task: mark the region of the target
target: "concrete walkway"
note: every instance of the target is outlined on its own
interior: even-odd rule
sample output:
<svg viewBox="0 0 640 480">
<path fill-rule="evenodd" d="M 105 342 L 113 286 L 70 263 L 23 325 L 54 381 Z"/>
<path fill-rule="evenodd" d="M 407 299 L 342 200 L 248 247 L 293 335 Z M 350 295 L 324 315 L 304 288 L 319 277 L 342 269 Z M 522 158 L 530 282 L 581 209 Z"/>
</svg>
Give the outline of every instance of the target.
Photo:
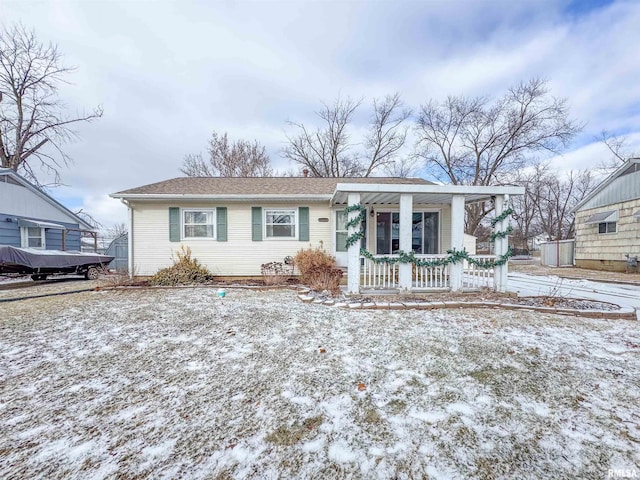
<svg viewBox="0 0 640 480">
<path fill-rule="evenodd" d="M 567 297 L 587 299 L 617 304 L 621 306 L 634 307 L 638 316 L 640 309 L 640 286 L 615 283 L 597 282 L 589 280 L 560 278 L 555 276 L 541 276 L 518 273 L 509 273 L 508 291 L 515 292 L 520 296 L 537 296 L 546 295 L 560 297 Z"/>
</svg>

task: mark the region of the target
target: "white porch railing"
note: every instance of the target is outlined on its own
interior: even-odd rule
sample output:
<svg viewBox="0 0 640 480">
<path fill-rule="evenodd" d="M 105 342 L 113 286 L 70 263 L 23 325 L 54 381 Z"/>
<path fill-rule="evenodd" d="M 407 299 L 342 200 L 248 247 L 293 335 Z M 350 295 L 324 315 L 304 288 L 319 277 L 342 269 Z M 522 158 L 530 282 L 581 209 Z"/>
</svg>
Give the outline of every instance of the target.
<svg viewBox="0 0 640 480">
<path fill-rule="evenodd" d="M 420 267 L 414 266 L 412 275 L 413 281 L 413 288 L 418 289 L 432 290 L 441 289 L 450 289 L 450 265 L 445 265 L 443 266 L 428 266 Z M 445 258 L 447 255 L 416 255 L 416 258 L 423 261 L 433 261 Z"/>
<path fill-rule="evenodd" d="M 399 287 L 398 282 L 398 264 L 376 263 L 364 257 L 359 257 L 364 260 L 361 273 L 361 288 L 368 289 L 394 289 Z M 388 255 L 388 257 L 397 257 L 397 255 Z"/>
<path fill-rule="evenodd" d="M 464 263 L 463 278 L 463 288 L 466 289 L 480 289 L 479 288 L 492 286 L 492 284 L 494 273 L 494 268 L 484 269 L 468 263 L 465 259 Z M 490 261 L 495 260 L 496 256 L 494 255 L 471 255 L 472 258 L 479 261 Z"/>
<path fill-rule="evenodd" d="M 399 264 L 376 263 L 365 257 L 361 256 L 362 265 L 361 270 L 361 281 L 360 288 L 365 289 L 395 289 L 400 288 L 398 280 Z M 450 279 L 450 272 L 451 264 L 446 266 L 420 267 L 413 266 L 412 271 L 412 288 L 416 290 L 445 290 L 451 288 Z M 477 289 L 492 285 L 494 269 L 482 269 L 465 261 L 463 268 L 463 289 Z M 416 255 L 417 259 L 432 261 L 447 257 L 442 255 Z M 473 255 L 472 257 L 480 261 L 487 261 L 496 259 L 494 255 Z M 398 257 L 395 255 L 388 255 L 387 257 Z"/>
</svg>

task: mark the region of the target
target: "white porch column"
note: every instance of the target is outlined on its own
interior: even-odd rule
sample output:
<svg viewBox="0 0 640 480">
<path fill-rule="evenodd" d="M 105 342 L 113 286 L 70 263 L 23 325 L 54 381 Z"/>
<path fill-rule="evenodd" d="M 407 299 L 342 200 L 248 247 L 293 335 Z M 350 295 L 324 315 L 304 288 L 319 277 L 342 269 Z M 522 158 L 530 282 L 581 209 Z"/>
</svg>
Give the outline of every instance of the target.
<svg viewBox="0 0 640 480">
<path fill-rule="evenodd" d="M 451 249 L 459 251 L 464 248 L 464 230 L 465 208 L 465 199 L 463 195 L 453 195 L 451 206 Z M 449 264 L 450 272 L 450 285 L 452 291 L 458 291 L 462 289 L 463 283 L 463 274 L 464 266 L 463 262 Z"/>
<path fill-rule="evenodd" d="M 507 265 L 503 266 L 496 266 L 494 269 L 494 290 L 498 292 L 506 292 L 507 276 Z M 495 238 L 495 252 L 496 257 L 500 257 L 506 253 L 508 245 L 508 238 Z M 496 217 L 501 215 L 505 209 L 505 199 L 504 195 L 497 195 L 495 198 L 495 215 Z M 494 233 L 506 230 L 507 220 L 498 222 L 494 226 Z"/>
<path fill-rule="evenodd" d="M 360 251 L 361 245 L 360 241 L 358 241 L 348 247 L 348 271 L 347 292 L 353 294 L 358 294 L 360 291 Z M 356 205 L 360 203 L 360 193 L 348 193 L 348 206 Z M 348 229 L 348 237 L 360 231 L 360 227 L 349 226 Z M 350 220 L 357 217 L 360 213 L 359 211 L 353 211 L 348 213 L 348 220 Z"/>
<path fill-rule="evenodd" d="M 399 229 L 399 249 L 408 254 L 412 249 L 412 223 L 413 194 L 400 194 Z M 399 286 L 401 290 L 408 291 L 412 290 L 412 278 L 413 264 L 399 263 Z"/>
</svg>

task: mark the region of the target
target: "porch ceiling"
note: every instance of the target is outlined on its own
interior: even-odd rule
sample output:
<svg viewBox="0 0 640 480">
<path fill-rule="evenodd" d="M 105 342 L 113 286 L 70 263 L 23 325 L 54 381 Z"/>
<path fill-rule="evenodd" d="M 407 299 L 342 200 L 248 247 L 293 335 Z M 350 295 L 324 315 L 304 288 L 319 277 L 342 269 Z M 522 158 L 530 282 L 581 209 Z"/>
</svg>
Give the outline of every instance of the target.
<svg viewBox="0 0 640 480">
<path fill-rule="evenodd" d="M 331 200 L 332 204 L 347 204 L 349 193 L 360 193 L 360 200 L 362 204 L 398 204 L 402 194 L 413 194 L 413 204 L 451 204 L 453 195 L 463 195 L 466 203 L 473 203 L 491 199 L 492 196 L 503 195 L 524 195 L 524 187 L 512 186 L 498 186 L 492 187 L 449 185 L 405 185 L 363 184 L 338 184 Z"/>
</svg>

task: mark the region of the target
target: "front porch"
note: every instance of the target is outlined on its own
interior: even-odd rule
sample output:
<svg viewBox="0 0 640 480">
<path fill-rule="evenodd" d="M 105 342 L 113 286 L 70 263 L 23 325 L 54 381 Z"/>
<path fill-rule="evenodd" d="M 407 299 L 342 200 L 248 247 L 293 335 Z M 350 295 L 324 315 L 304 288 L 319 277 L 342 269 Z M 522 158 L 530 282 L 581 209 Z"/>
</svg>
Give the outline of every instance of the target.
<svg viewBox="0 0 640 480">
<path fill-rule="evenodd" d="M 338 184 L 332 199 L 333 207 L 344 207 L 347 214 L 347 293 L 354 294 L 370 291 L 457 291 L 472 290 L 488 286 L 499 292 L 505 292 L 507 288 L 508 258 L 508 200 L 510 195 L 524 194 L 524 187 L 509 186 L 489 187 L 445 185 Z M 464 222 L 466 204 L 493 200 L 496 219 L 493 223 L 495 247 L 493 255 L 470 255 L 464 248 Z M 438 211 L 437 236 L 431 231 L 432 242 L 429 248 L 424 231 L 427 212 Z M 376 221 L 368 227 L 369 235 L 363 227 L 369 216 Z M 440 225 L 445 223 L 448 228 L 446 239 Z"/>
</svg>

